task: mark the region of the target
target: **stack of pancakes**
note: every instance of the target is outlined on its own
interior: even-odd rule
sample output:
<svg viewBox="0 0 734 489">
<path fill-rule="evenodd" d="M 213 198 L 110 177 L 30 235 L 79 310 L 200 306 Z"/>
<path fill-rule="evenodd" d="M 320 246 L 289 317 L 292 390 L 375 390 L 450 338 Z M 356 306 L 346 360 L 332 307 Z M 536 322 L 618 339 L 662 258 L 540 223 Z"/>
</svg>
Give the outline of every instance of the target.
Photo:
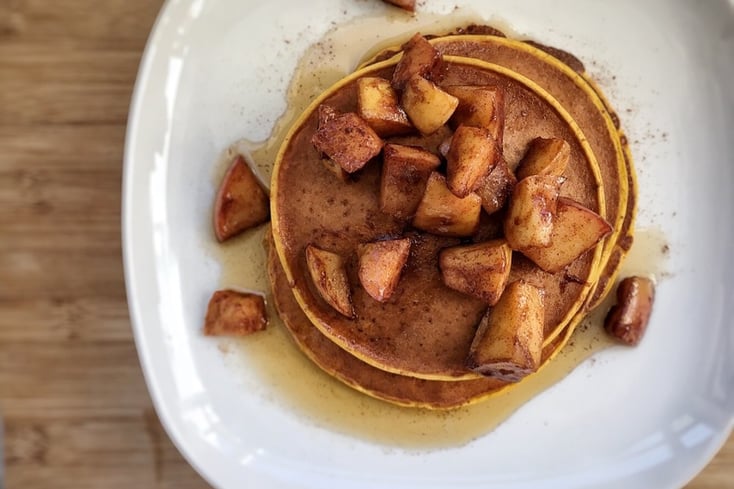
<svg viewBox="0 0 734 489">
<path fill-rule="evenodd" d="M 457 244 L 458 240 L 412 231 L 413 249 L 394 296 L 388 302 L 375 302 L 360 285 L 354 250 L 359 244 L 406 233 L 404 226 L 379 210 L 380 164 L 369 164 L 348 182 L 340 180 L 321 163 L 322 156 L 310 142 L 319 122 L 318 109 L 323 103 L 343 112 L 357 111 L 357 79 L 364 77 L 390 78 L 401 56 L 400 49 L 384 51 L 319 96 L 293 125 L 280 150 L 271 183 L 272 239 L 269 256 L 269 271 L 277 310 L 301 350 L 325 371 L 362 392 L 400 405 L 450 409 L 482 399 L 514 385 L 471 372 L 464 364 L 477 326 L 488 307 L 480 301 L 448 288 L 441 280 L 437 257 L 440 249 Z M 563 138 L 572 149 L 562 193 L 601 215 L 613 226 L 613 233 L 558 274 L 544 272 L 519 253 L 513 253 L 511 280 L 522 279 L 544 290 L 545 313 L 542 364 L 550 361 L 567 342 L 577 325 L 608 293 L 623 257 L 631 244 L 635 209 L 635 176 L 626 142 L 615 115 L 578 60 L 564 52 L 532 43 L 509 39 L 496 32 L 489 34 L 454 34 L 433 38 L 430 42 L 442 54 L 446 71 L 439 85 L 489 85 L 503 87 L 507 108 L 502 153 L 510 168 L 516 169 L 530 141 L 539 136 Z M 309 243 L 349 258 L 346 263 L 356 317 L 348 319 L 330 307 L 312 286 L 304 255 Z M 390 138 L 390 142 L 420 145 L 436 153 L 442 135 L 431 138 L 410 135 Z"/>
</svg>

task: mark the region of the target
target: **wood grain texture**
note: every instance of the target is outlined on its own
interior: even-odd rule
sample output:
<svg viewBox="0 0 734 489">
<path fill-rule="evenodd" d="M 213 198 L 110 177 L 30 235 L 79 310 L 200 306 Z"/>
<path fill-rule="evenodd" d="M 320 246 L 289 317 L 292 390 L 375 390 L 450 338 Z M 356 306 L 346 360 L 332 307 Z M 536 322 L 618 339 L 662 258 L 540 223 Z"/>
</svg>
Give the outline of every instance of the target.
<svg viewBox="0 0 734 489">
<path fill-rule="evenodd" d="M 7 488 L 205 488 L 209 486 L 188 465 L 168 439 L 155 414 L 145 386 L 131 334 L 124 287 L 120 241 L 121 169 L 127 111 L 142 49 L 161 2 L 117 0 L 66 0 L 62 3 L 37 0 L 1 0 L 0 5 L 0 412 L 4 418 L 6 482 Z"/>
<path fill-rule="evenodd" d="M 121 167 L 128 105 L 142 52 L 161 0 L 0 0 L 0 407 L 6 430 L 5 450 L 6 480 L 8 488 L 204 488 L 208 486 L 183 459 L 163 431 L 148 396 L 132 340 L 125 295 L 120 244 Z M 692 489 L 734 488 L 734 439 L 730 440 L 710 465 L 687 486 Z"/>
</svg>

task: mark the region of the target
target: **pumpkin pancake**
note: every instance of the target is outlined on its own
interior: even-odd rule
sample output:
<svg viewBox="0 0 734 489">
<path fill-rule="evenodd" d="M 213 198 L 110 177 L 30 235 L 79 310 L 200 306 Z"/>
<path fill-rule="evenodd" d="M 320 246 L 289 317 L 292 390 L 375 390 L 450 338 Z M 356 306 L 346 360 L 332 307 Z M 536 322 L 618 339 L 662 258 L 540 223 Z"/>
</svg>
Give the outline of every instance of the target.
<svg viewBox="0 0 734 489">
<path fill-rule="evenodd" d="M 347 77 L 323 94 L 307 109 L 288 134 L 276 161 L 271 188 L 271 205 L 275 246 L 294 296 L 311 322 L 330 340 L 359 359 L 381 370 L 417 378 L 436 380 L 466 380 L 478 377 L 466 369 L 465 360 L 478 323 L 486 308 L 483 303 L 446 287 L 440 278 L 437 256 L 440 249 L 460 243 L 458 239 L 411 231 L 412 251 L 394 296 L 384 304 L 374 301 L 359 284 L 355 251 L 359 244 L 405 234 L 406 225 L 379 211 L 380 162 L 372 161 L 349 181 L 339 180 L 321 162 L 321 155 L 310 142 L 318 124 L 318 108 L 323 102 L 345 113 L 356 111 L 356 80 L 364 76 L 391 77 L 397 59 L 390 59 L 367 67 Z M 571 156 L 561 193 L 604 216 L 607 208 L 599 166 L 584 132 L 556 99 L 536 83 L 504 67 L 469 58 L 445 56 L 446 74 L 439 85 L 494 85 L 504 88 L 506 100 L 504 154 L 508 161 L 518 162 L 530 141 L 538 136 L 563 138 L 571 145 Z M 544 329 L 545 345 L 551 344 L 568 326 L 585 303 L 599 276 L 603 246 L 597 246 L 594 251 L 583 255 L 562 272 L 552 274 L 544 272 L 518 253 L 514 254 L 510 280 L 524 279 L 544 291 L 545 312 Z M 313 288 L 305 263 L 305 248 L 309 243 L 345 257 L 355 313 L 354 319 L 343 316 L 328 305 Z M 418 144 L 435 153 L 443 135 L 430 138 L 394 138 L 403 144 Z"/>
<path fill-rule="evenodd" d="M 391 373 L 374 367 L 360 360 L 335 344 L 315 327 L 301 309 L 289 286 L 287 278 L 274 247 L 270 245 L 268 255 L 268 272 L 272 288 L 274 304 L 283 323 L 302 352 L 323 370 L 349 386 L 373 397 L 403 406 L 436 409 L 447 409 L 460 407 L 483 400 L 512 388 L 515 384 L 510 384 L 494 378 L 481 378 L 459 382 L 421 379 Z M 553 358 L 568 340 L 571 328 L 567 328 L 554 342 L 544 348 L 542 359 L 543 365 Z M 581 318 L 574 319 L 574 324 Z"/>
</svg>

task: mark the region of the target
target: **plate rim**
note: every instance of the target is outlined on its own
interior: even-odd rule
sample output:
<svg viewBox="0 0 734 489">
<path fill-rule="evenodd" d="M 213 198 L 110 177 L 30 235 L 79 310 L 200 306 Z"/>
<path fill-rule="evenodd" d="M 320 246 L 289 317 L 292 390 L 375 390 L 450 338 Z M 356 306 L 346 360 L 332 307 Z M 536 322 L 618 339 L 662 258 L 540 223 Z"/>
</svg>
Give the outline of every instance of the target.
<svg viewBox="0 0 734 489">
<path fill-rule="evenodd" d="M 168 406 L 159 386 L 160 379 L 153 374 L 151 357 L 152 351 L 147 342 L 147 337 L 142 333 L 143 315 L 136 293 L 135 271 L 131 233 L 133 227 L 131 207 L 133 187 L 134 161 L 133 151 L 135 147 L 139 121 L 143 112 L 142 101 L 144 89 L 147 85 L 153 65 L 156 42 L 161 35 L 162 25 L 174 2 L 173 0 L 164 0 L 158 12 L 148 35 L 140 60 L 130 101 L 124 141 L 122 178 L 121 221 L 123 270 L 127 303 L 136 351 L 147 390 L 157 416 L 171 442 L 185 461 L 211 486 L 218 487 L 212 473 L 195 457 L 178 427 L 174 426 Z"/>
<path fill-rule="evenodd" d="M 170 440 L 184 459 L 208 484 L 217 487 L 217 480 L 209 467 L 196 457 L 180 429 L 173 422 L 169 406 L 161 391 L 160 378 L 153 374 L 152 363 L 152 351 L 142 326 L 146 321 L 136 293 L 136 275 L 134 246 L 131 239 L 133 201 L 132 197 L 135 168 L 133 152 L 137 145 L 137 134 L 144 109 L 142 99 L 153 69 L 156 44 L 162 34 L 164 20 L 176 2 L 169 0 L 164 0 L 148 35 L 139 63 L 129 107 L 124 143 L 121 194 L 121 231 L 123 270 L 130 322 L 137 353 L 147 390 L 161 424 Z M 701 451 L 697 463 L 689 463 L 686 475 L 681 481 L 682 485 L 688 484 L 707 466 L 727 442 L 734 432 L 734 411 L 726 421 L 724 428 L 714 435 Z M 728 0 L 731 5 L 733 0 Z"/>
</svg>

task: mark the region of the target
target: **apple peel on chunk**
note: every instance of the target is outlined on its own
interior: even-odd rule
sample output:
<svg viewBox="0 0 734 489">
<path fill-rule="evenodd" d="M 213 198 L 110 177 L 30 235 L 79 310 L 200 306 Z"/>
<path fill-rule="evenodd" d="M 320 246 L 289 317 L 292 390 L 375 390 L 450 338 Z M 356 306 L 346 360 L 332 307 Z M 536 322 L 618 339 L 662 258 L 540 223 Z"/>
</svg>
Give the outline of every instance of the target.
<svg viewBox="0 0 734 489">
<path fill-rule="evenodd" d="M 314 286 L 322 298 L 332 307 L 341 314 L 349 318 L 356 317 L 351 297 L 351 292 L 344 261 L 341 255 L 321 249 L 309 243 L 305 250 L 307 267 Z"/>
<path fill-rule="evenodd" d="M 246 230 L 257 226 L 268 221 L 270 216 L 269 198 L 263 186 L 253 172 L 244 156 L 238 154 L 233 160 L 223 179 L 215 200 L 214 211 L 214 229 L 216 238 L 222 242 Z"/>
<path fill-rule="evenodd" d="M 387 3 L 401 8 L 410 12 L 414 12 L 415 8 L 416 0 L 383 0 Z"/>
<path fill-rule="evenodd" d="M 361 283 L 366 292 L 374 299 L 379 302 L 385 302 L 392 296 L 399 282 L 402 270 L 408 259 L 412 241 L 408 238 L 391 240 L 378 241 L 360 245 L 358 250 L 359 258 L 359 268 L 358 275 Z"/>
</svg>

